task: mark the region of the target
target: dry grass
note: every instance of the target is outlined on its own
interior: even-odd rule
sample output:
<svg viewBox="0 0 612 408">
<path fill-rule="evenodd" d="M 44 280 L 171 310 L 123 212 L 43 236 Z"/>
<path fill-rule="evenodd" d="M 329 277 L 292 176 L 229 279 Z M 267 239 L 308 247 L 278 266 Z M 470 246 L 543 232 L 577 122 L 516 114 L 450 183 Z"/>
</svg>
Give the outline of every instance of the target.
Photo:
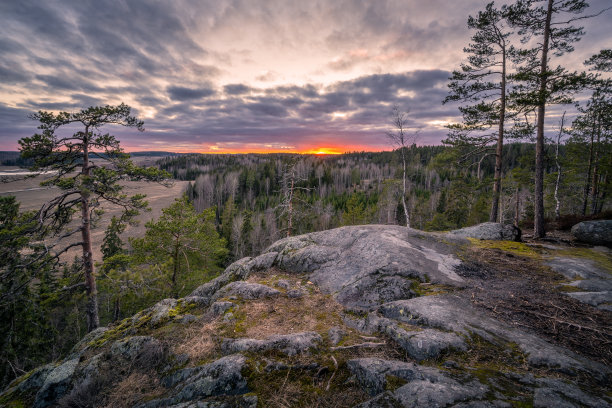
<svg viewBox="0 0 612 408">
<path fill-rule="evenodd" d="M 137 403 L 152 399 L 161 396 L 164 392 L 164 388 L 159 384 L 159 380 L 156 374 L 150 374 L 139 372 L 134 372 L 113 386 L 106 402 L 104 406 L 120 408 L 127 408 L 135 406 Z"/>
<path fill-rule="evenodd" d="M 172 348 L 174 354 L 184 354 L 188 356 L 190 360 L 195 362 L 208 360 L 218 353 L 217 344 L 215 340 L 220 323 L 218 318 L 216 320 L 202 324 L 193 324 L 186 329 L 183 337 L 176 339 L 177 343 Z"/>
</svg>

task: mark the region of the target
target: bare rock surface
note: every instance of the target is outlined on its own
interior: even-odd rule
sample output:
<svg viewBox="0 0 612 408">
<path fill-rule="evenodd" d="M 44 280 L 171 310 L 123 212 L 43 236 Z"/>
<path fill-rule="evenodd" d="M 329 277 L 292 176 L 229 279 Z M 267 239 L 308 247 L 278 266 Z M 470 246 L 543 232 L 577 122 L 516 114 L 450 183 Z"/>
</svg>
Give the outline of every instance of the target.
<svg viewBox="0 0 612 408">
<path fill-rule="evenodd" d="M 612 265 L 607 269 L 603 267 L 600 263 L 593 259 L 562 256 L 547 261 L 546 264 L 554 270 L 569 279 L 576 279 L 568 284 L 584 290 L 579 292 L 567 292 L 566 294 L 575 299 L 595 307 L 605 310 L 612 310 Z M 605 253 L 609 253 L 610 249 L 605 248 L 600 249 Z"/>
<path fill-rule="evenodd" d="M 223 357 L 211 363 L 198 367 L 180 370 L 169 376 L 162 379 L 162 384 L 167 388 L 173 389 L 172 396 L 138 405 L 139 408 L 154 408 L 171 406 L 188 401 L 194 406 L 199 406 L 195 401 L 208 397 L 244 394 L 248 392 L 247 382 L 242 375 L 246 362 L 246 358 L 239 354 Z M 207 406 L 225 406 L 223 405 L 203 405 Z"/>
<path fill-rule="evenodd" d="M 269 297 L 274 297 L 280 295 L 281 292 L 275 289 L 262 284 L 240 281 L 236 281 L 226 285 L 214 294 L 213 298 L 217 299 L 227 297 L 235 297 L 248 300 L 259 299 Z"/>
<path fill-rule="evenodd" d="M 406 381 L 406 384 L 387 394 L 383 399 L 385 406 L 394 406 L 409 407 L 428 407 L 432 406 L 443 407 L 459 402 L 468 400 L 472 401 L 482 399 L 489 390 L 486 386 L 475 380 L 464 383 L 459 382 L 437 369 L 399 361 L 391 361 L 373 358 L 350 360 L 347 364 L 349 368 L 355 375 L 360 384 L 365 388 L 370 395 L 377 395 L 383 393 L 388 388 L 387 383 L 390 376 Z M 378 406 L 381 400 L 363 406 Z"/>
<path fill-rule="evenodd" d="M 36 393 L 34 405 L 35 408 L 42 408 L 55 405 L 56 401 L 62 397 L 68 392 L 72 378 L 72 376 L 79 362 L 79 359 L 71 359 L 64 362 L 49 372 L 38 392 Z"/>
<path fill-rule="evenodd" d="M 412 279 L 459 286 L 465 281 L 454 271 L 461 261 L 454 255 L 452 245 L 443 242 L 441 237 L 398 226 L 366 225 L 363 226 L 345 227 L 283 239 L 272 245 L 267 251 L 277 254 L 275 264 L 285 270 L 295 273 L 308 273 L 311 281 L 327 293 L 333 293 L 343 305 L 352 307 L 371 308 L 385 302 L 416 296 L 411 289 Z"/>
<path fill-rule="evenodd" d="M 593 375 L 606 377 L 610 375 L 610 370 L 604 366 L 590 361 L 561 348 L 551 344 L 537 336 L 519 329 L 509 327 L 503 323 L 486 315 L 474 307 L 468 302 L 460 297 L 448 295 L 440 296 L 426 296 L 413 299 L 391 302 L 381 306 L 380 312 L 383 316 L 408 323 L 427 327 L 431 327 L 463 334 L 467 336 L 474 333 L 490 342 L 495 343 L 501 340 L 514 343 L 526 354 L 529 364 L 535 367 L 545 367 L 563 372 L 574 374 L 581 371 L 586 371 Z"/>
</svg>

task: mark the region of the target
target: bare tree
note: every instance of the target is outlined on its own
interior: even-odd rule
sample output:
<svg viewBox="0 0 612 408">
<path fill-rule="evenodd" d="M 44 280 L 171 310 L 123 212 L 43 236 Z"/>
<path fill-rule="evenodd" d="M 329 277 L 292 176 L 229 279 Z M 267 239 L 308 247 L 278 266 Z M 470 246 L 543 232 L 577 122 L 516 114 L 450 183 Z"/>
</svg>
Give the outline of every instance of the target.
<svg viewBox="0 0 612 408">
<path fill-rule="evenodd" d="M 401 198 L 403 208 L 406 222 L 406 227 L 410 228 L 410 212 L 406 202 L 407 187 L 406 166 L 407 166 L 406 157 L 407 150 L 415 143 L 418 137 L 418 132 L 414 132 L 408 133 L 408 111 L 401 111 L 397 105 L 393 107 L 392 116 L 392 121 L 394 128 L 386 134 L 392 144 L 400 150 L 402 161 L 403 171 L 402 182 L 403 188 Z"/>
<path fill-rule="evenodd" d="M 561 167 L 559 159 L 559 147 L 562 135 L 563 135 L 564 129 L 563 130 L 565 117 L 566 112 L 564 112 L 561 119 L 559 132 L 557 136 L 555 152 L 555 161 L 557 169 L 557 175 L 555 185 L 554 196 L 556 204 L 555 207 L 555 218 L 558 220 L 560 217 L 560 200 L 558 195 L 561 178 Z"/>
<path fill-rule="evenodd" d="M 286 236 L 288 237 L 292 235 L 294 221 L 296 213 L 295 206 L 297 200 L 296 196 L 296 192 L 300 190 L 306 191 L 310 191 L 311 188 L 297 186 L 298 182 L 309 180 L 306 176 L 300 175 L 304 173 L 303 168 L 303 164 L 299 165 L 301 161 L 294 161 L 285 166 L 282 173 L 281 186 L 281 202 L 277 207 L 280 211 L 279 216 L 287 215 L 287 221 Z"/>
</svg>

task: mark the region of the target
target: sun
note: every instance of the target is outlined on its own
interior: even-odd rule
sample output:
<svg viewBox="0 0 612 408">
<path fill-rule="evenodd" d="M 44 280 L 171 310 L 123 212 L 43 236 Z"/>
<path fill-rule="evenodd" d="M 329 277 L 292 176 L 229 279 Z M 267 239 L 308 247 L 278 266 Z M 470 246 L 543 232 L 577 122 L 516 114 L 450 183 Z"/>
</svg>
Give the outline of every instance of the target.
<svg viewBox="0 0 612 408">
<path fill-rule="evenodd" d="M 320 148 L 313 149 L 304 153 L 308 154 L 323 155 L 337 154 L 341 154 L 342 153 L 339 149 L 322 147 Z"/>
</svg>

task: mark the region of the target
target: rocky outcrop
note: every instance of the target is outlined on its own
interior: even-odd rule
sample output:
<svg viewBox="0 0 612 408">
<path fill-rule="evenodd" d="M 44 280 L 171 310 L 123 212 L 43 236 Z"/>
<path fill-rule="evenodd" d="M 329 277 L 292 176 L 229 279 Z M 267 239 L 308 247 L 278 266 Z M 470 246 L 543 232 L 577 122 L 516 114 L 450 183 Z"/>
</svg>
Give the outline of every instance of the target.
<svg viewBox="0 0 612 408">
<path fill-rule="evenodd" d="M 521 230 L 513 225 L 490 222 L 479 224 L 474 226 L 452 231 L 449 234 L 450 236 L 459 237 L 471 238 L 485 240 L 497 240 L 520 241 L 521 237 Z"/>
<path fill-rule="evenodd" d="M 393 302 L 381 306 L 380 312 L 383 316 L 411 324 L 444 330 L 469 336 L 475 334 L 492 343 L 504 342 L 516 344 L 525 355 L 529 364 L 535 367 L 544 367 L 573 375 L 579 372 L 586 372 L 603 380 L 610 373 L 607 368 L 555 346 L 536 336 L 518 329 L 512 328 L 503 323 L 488 316 L 476 309 L 465 300 L 455 296 L 443 295 L 445 296 L 429 296 Z"/>
<path fill-rule="evenodd" d="M 612 220 L 598 220 L 596 221 L 584 221 L 577 224 L 571 228 L 571 232 L 575 238 L 579 241 L 594 245 L 599 245 L 612 246 Z"/>
<path fill-rule="evenodd" d="M 535 333 L 512 326 L 473 304 L 469 290 L 486 290 L 481 285 L 489 272 L 484 267 L 469 275 L 466 268 L 479 268 L 462 260 L 474 239 L 518 239 L 517 231 L 498 224 L 488 223 L 445 234 L 432 234 L 396 226 L 354 226 L 282 239 L 256 258 L 243 258 L 229 266 L 221 276 L 197 288 L 185 299 L 166 299 L 119 323 L 90 333 L 58 364 L 41 367 L 14 384 L 0 396 L 0 403 L 20 401 L 22 406 L 102 406 L 107 395 L 133 389 L 138 398 L 123 401 L 119 394 L 119 405 L 146 408 L 171 407 L 247 407 L 268 406 L 271 400 L 284 406 L 430 407 L 584 406 L 609 407 L 612 400 L 603 392 L 611 376 L 610 368 L 551 343 Z M 570 257 L 546 258 L 542 262 L 575 281 L 590 297 L 574 291 L 567 294 L 601 307 L 597 295 L 612 282 L 601 262 L 609 254 L 599 255 L 598 262 Z M 504 260 L 518 258 L 510 252 Z"/>
<path fill-rule="evenodd" d="M 356 377 L 359 382 L 370 395 L 378 395 L 378 397 L 359 406 L 361 407 L 395 406 L 408 407 L 444 407 L 464 401 L 476 401 L 484 397 L 488 390 L 486 386 L 475 380 L 464 383 L 459 382 L 439 370 L 428 367 L 423 367 L 410 363 L 398 361 L 391 361 L 374 358 L 363 358 L 365 359 L 350 360 L 347 364 L 349 369 Z M 390 392 L 384 393 L 389 387 L 389 382 L 392 378 L 396 383 L 398 379 L 406 384 Z"/>
<path fill-rule="evenodd" d="M 261 284 L 241 281 L 236 281 L 228 284 L 214 294 L 213 298 L 216 299 L 227 297 L 234 297 L 248 300 L 279 296 L 280 292 L 277 290 Z"/>
</svg>

